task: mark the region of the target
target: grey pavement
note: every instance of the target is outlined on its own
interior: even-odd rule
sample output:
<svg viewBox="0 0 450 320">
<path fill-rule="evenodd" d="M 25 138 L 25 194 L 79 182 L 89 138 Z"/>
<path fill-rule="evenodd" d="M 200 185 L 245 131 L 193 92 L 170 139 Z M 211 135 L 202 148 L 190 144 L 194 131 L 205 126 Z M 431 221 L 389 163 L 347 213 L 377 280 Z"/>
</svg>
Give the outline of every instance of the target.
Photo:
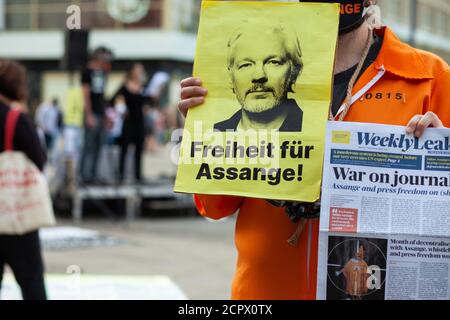
<svg viewBox="0 0 450 320">
<path fill-rule="evenodd" d="M 75 227 L 99 231 L 103 235 L 111 236 L 124 241 L 126 244 L 61 250 L 44 250 L 47 275 L 65 274 L 69 266 L 79 266 L 85 275 L 166 276 L 180 288 L 188 299 L 229 299 L 232 280 L 236 264 L 236 253 L 234 243 L 234 231 L 235 219 L 231 218 L 218 222 L 198 217 L 179 217 L 155 218 L 143 217 L 130 223 L 124 221 L 114 222 L 105 218 L 91 219 L 86 211 L 84 221 Z M 171 160 L 172 146 L 167 144 L 154 153 L 146 152 L 143 161 L 144 176 L 151 182 L 161 176 L 176 176 L 176 166 Z M 108 155 L 118 151 L 105 149 L 102 156 L 100 174 L 105 177 L 112 176 L 112 168 L 107 164 L 114 155 Z M 72 220 L 58 219 L 58 226 L 74 226 Z M 132 171 L 132 161 L 128 161 L 127 170 L 130 175 Z M 57 172 L 51 168 L 49 176 L 50 182 Z"/>
<path fill-rule="evenodd" d="M 229 299 L 231 284 L 236 262 L 236 253 L 234 245 L 234 217 L 219 222 L 207 220 L 200 217 L 178 217 L 176 218 L 142 218 L 129 224 L 124 221 L 113 222 L 100 219 L 94 220 L 85 219 L 79 227 L 98 231 L 102 234 L 115 237 L 126 242 L 120 245 L 58 250 L 45 250 L 44 254 L 47 274 L 64 274 L 69 266 L 75 265 L 80 267 L 83 274 L 89 275 L 168 276 L 184 293 L 188 299 Z M 58 226 L 72 226 L 71 220 L 58 220 Z"/>
</svg>

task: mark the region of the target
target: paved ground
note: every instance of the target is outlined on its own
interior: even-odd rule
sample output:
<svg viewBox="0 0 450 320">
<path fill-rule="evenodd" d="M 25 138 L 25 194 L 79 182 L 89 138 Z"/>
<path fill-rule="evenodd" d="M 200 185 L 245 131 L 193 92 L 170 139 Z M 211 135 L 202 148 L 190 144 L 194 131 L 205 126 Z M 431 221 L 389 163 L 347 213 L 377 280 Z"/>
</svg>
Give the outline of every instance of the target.
<svg viewBox="0 0 450 320">
<path fill-rule="evenodd" d="M 179 287 L 189 299 L 228 299 L 230 295 L 230 287 L 235 266 L 236 256 L 233 237 L 234 227 L 234 219 L 216 222 L 194 217 L 188 218 L 151 218 L 141 219 L 127 226 L 124 222 L 110 222 L 99 220 L 85 220 L 79 227 L 97 230 L 103 234 L 113 236 L 128 243 L 110 247 L 99 247 L 79 249 L 68 249 L 60 251 L 44 251 L 48 274 L 65 274 L 69 265 L 79 265 L 84 274 L 111 275 L 152 276 L 160 275 L 167 276 Z M 71 225 L 71 221 L 60 221 L 59 225 Z"/>
<path fill-rule="evenodd" d="M 143 276 L 166 276 L 179 287 L 188 299 L 229 299 L 231 283 L 236 263 L 236 254 L 234 244 L 234 218 L 216 223 L 199 217 L 161 218 L 142 218 L 130 224 L 124 222 L 111 222 L 106 218 L 98 217 L 94 219 L 87 218 L 78 227 L 95 230 L 107 235 L 122 239 L 127 243 L 109 247 L 96 247 L 48 251 L 44 252 L 47 274 L 51 275 L 66 274 L 69 266 L 79 266 L 84 274 L 106 276 L 110 275 Z M 175 176 L 177 167 L 171 161 L 172 148 L 168 144 L 155 153 L 146 153 L 143 160 L 144 175 L 148 180 L 153 180 L 160 176 Z M 107 164 L 110 159 L 105 151 L 100 172 L 105 178 L 112 175 L 112 168 Z M 71 226 L 73 221 L 59 219 L 57 223 L 61 226 Z M 131 172 L 132 161 L 128 161 L 128 172 Z M 60 171 L 50 170 L 50 177 Z"/>
</svg>

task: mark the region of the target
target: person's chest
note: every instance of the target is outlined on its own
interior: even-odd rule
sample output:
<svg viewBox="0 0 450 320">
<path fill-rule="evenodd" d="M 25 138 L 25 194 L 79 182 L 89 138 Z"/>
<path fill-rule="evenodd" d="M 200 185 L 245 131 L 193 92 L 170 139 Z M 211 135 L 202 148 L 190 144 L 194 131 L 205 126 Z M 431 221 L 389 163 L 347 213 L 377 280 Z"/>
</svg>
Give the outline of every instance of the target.
<svg viewBox="0 0 450 320">
<path fill-rule="evenodd" d="M 104 94 L 105 89 L 106 85 L 106 77 L 103 71 L 99 70 L 92 70 L 90 75 L 91 89 L 92 94 L 98 94 L 96 95 Z"/>
<path fill-rule="evenodd" d="M 364 86 L 353 94 L 356 100 L 352 105 L 344 121 L 372 123 L 399 125 L 405 126 L 413 116 L 424 113 L 430 107 L 431 101 L 431 89 L 430 80 L 415 80 L 402 78 L 386 73 L 381 79 L 370 87 Z"/>
</svg>

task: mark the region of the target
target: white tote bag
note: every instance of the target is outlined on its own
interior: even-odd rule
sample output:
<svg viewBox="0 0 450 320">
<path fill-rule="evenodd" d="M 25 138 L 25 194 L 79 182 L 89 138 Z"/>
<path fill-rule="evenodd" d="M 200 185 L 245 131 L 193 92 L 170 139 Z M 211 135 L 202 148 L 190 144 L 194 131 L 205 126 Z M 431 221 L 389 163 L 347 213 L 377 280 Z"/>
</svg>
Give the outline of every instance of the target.
<svg viewBox="0 0 450 320">
<path fill-rule="evenodd" d="M 8 113 L 5 125 L 5 129 L 4 152 L 0 153 L 0 234 L 19 235 L 34 231 L 42 227 L 51 226 L 55 224 L 55 219 L 47 182 L 44 176 L 32 161 L 28 159 L 24 153 L 13 150 L 13 139 L 16 125 L 20 112 L 16 110 L 11 109 Z"/>
</svg>

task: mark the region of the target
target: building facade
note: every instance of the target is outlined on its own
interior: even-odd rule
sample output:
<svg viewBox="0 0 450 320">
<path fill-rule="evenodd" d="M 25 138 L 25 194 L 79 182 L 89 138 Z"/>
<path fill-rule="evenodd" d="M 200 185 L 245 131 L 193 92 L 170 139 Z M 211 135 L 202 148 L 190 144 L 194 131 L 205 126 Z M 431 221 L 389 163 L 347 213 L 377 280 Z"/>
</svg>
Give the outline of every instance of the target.
<svg viewBox="0 0 450 320">
<path fill-rule="evenodd" d="M 415 46 L 434 52 L 450 62 L 450 0 L 378 0 L 381 9 L 383 22 L 392 27 L 399 37 Z"/>
<path fill-rule="evenodd" d="M 90 30 L 89 41 L 89 49 L 105 45 L 113 51 L 115 60 L 107 91 L 110 95 L 123 79 L 123 72 L 133 60 L 143 62 L 150 74 L 161 69 L 171 72 L 172 78 L 169 101 L 175 102 L 178 95 L 178 81 L 191 73 L 195 51 L 196 31 L 198 26 L 199 10 L 201 0 L 0 0 L 0 57 L 10 58 L 24 62 L 30 71 L 31 108 L 34 108 L 39 102 L 57 97 L 63 102 L 65 90 L 73 79 L 61 66 L 65 50 L 64 41 L 67 28 L 67 21 L 73 15 L 72 7 L 79 8 L 81 28 Z M 424 49 L 432 51 L 450 62 L 450 0 L 379 0 L 383 22 L 391 26 L 402 39 Z"/>
<path fill-rule="evenodd" d="M 64 101 L 65 90 L 74 80 L 79 82 L 79 71 L 73 77 L 60 66 L 65 53 L 65 36 L 68 29 L 68 20 L 79 17 L 80 28 L 89 30 L 88 46 L 90 51 L 99 46 L 105 46 L 112 50 L 114 56 L 113 71 L 110 77 L 107 91 L 110 95 L 118 86 L 122 80 L 124 71 L 134 61 L 143 62 L 151 76 L 154 71 L 163 70 L 172 74 L 172 85 L 175 89 L 177 81 L 191 72 L 195 49 L 196 33 L 198 22 L 200 0 L 0 0 L 0 57 L 22 61 L 29 68 L 31 97 L 30 106 L 33 110 L 39 102 L 56 98 Z M 172 94 L 172 101 L 177 95 L 176 90 Z"/>
</svg>

